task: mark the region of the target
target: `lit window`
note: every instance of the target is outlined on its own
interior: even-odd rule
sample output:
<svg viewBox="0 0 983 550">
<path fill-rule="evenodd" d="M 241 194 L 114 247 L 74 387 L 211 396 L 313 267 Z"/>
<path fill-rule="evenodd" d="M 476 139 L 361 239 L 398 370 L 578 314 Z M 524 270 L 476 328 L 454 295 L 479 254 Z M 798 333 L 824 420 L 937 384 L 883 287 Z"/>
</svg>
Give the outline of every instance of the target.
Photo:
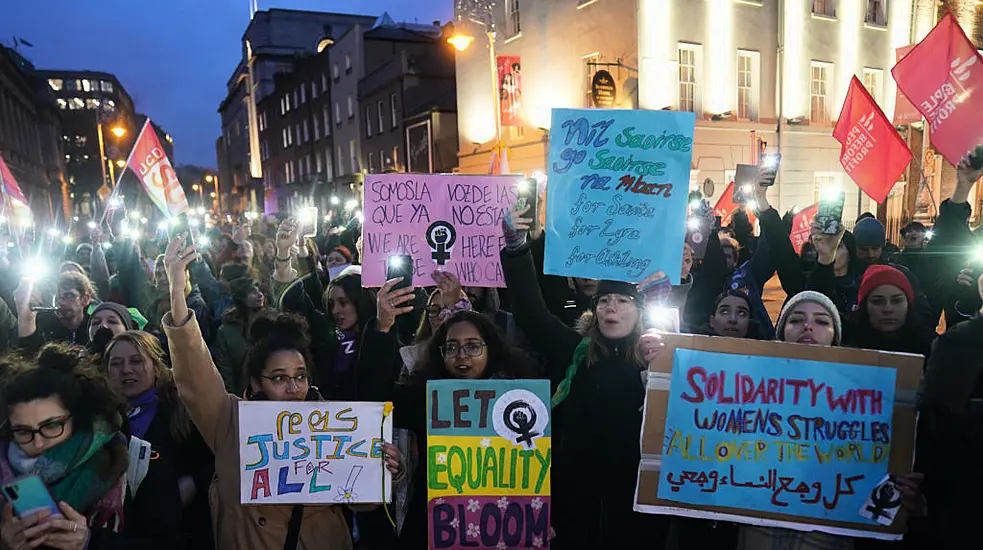
<svg viewBox="0 0 983 550">
<path fill-rule="evenodd" d="M 350 94 L 347 98 L 347 106 L 348 118 L 353 120 L 354 116 L 354 103 L 353 99 L 351 95 Z"/>
<path fill-rule="evenodd" d="M 333 167 L 330 148 L 325 150 L 325 173 L 327 181 L 333 179 Z"/>
<path fill-rule="evenodd" d="M 366 137 L 372 137 L 372 120 L 370 107 L 366 105 L 365 111 L 365 115 Z"/>
<path fill-rule="evenodd" d="M 863 71 L 863 83 L 865 87 L 874 99 L 874 100 L 879 102 L 880 91 L 883 71 L 879 69 L 873 69 L 865 68 Z"/>
<path fill-rule="evenodd" d="M 89 109 L 93 110 L 98 109 L 100 103 L 98 99 L 88 98 L 84 101 L 86 101 L 86 108 Z"/>
<path fill-rule="evenodd" d="M 315 163 L 316 173 L 321 174 L 323 171 L 322 159 L 320 155 L 315 155 Z"/>
<path fill-rule="evenodd" d="M 702 50 L 700 46 L 687 44 L 678 46 L 678 111 L 697 112 L 700 108 L 700 99 L 699 70 Z"/>
<path fill-rule="evenodd" d="M 337 156 L 335 157 L 339 159 L 339 164 L 338 171 L 339 175 L 344 175 L 344 167 L 342 149 L 340 145 L 337 148 Z"/>
<path fill-rule="evenodd" d="M 285 98 L 281 98 L 280 105 L 280 109 L 281 115 L 284 115 L 286 111 L 285 102 Z"/>
<path fill-rule="evenodd" d="M 287 129 L 284 128 L 282 131 L 282 136 L 283 148 L 285 149 L 290 146 L 289 145 L 289 139 Z"/>
<path fill-rule="evenodd" d="M 49 79 L 48 82 L 50 88 L 54 91 L 62 91 L 64 87 L 63 79 Z"/>
<path fill-rule="evenodd" d="M 398 127 L 397 108 L 397 98 L 395 93 L 390 94 L 391 129 Z"/>
<path fill-rule="evenodd" d="M 834 18 L 836 17 L 836 0 L 813 0 L 813 5 L 812 14 Z"/>
<path fill-rule="evenodd" d="M 73 89 L 73 90 L 78 91 L 84 90 L 83 89 L 83 82 L 81 79 L 77 79 L 74 81 L 75 85 Z"/>
<path fill-rule="evenodd" d="M 63 110 L 66 109 L 67 105 L 67 101 L 65 99 L 61 98 L 56 98 L 56 103 L 59 108 Z"/>
<path fill-rule="evenodd" d="M 101 89 L 103 92 L 112 93 L 114 89 L 113 84 L 112 82 L 106 81 L 101 81 L 100 83 Z"/>
<path fill-rule="evenodd" d="M 829 103 L 829 88 L 828 84 L 831 80 L 833 65 L 828 63 L 812 62 L 811 67 L 810 113 L 810 118 L 811 122 L 821 124 L 828 124 L 830 120 Z"/>
<path fill-rule="evenodd" d="M 520 0 L 505 0 L 506 12 L 506 25 L 507 33 L 509 37 L 515 36 L 521 33 L 520 6 Z"/>
<path fill-rule="evenodd" d="M 334 113 L 336 125 L 340 126 L 342 122 L 340 107 L 339 103 L 336 100 L 335 105 L 335 113 Z"/>
<path fill-rule="evenodd" d="M 757 121 L 760 97 L 759 76 L 760 57 L 759 52 L 739 51 L 737 58 L 737 90 L 738 94 L 736 118 L 740 120 Z"/>
<path fill-rule="evenodd" d="M 75 97 L 68 100 L 68 106 L 70 110 L 79 110 L 84 108 L 85 106 L 83 99 Z"/>
<path fill-rule="evenodd" d="M 89 92 L 93 91 L 92 88 L 92 81 L 86 79 L 82 79 L 84 80 L 81 80 L 81 89 L 86 92 Z"/>
<path fill-rule="evenodd" d="M 320 140 L 320 128 L 319 117 L 316 115 L 312 117 L 312 121 L 314 141 Z"/>
</svg>

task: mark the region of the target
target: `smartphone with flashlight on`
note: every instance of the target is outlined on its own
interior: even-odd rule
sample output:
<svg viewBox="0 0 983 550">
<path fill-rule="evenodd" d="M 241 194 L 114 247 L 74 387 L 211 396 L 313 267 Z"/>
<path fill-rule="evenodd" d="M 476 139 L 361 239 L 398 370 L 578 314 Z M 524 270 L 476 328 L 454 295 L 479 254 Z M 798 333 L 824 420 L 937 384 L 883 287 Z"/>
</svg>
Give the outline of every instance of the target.
<svg viewBox="0 0 983 550">
<path fill-rule="evenodd" d="M 754 187 L 758 178 L 758 166 L 752 165 L 737 164 L 735 172 L 735 176 L 733 192 L 733 202 L 742 206 L 747 205 L 754 197 Z"/>
<path fill-rule="evenodd" d="M 680 333 L 680 325 L 679 310 L 676 308 L 660 307 L 647 307 L 645 313 L 646 319 L 645 328 L 650 328 L 669 333 Z"/>
<path fill-rule="evenodd" d="M 781 159 L 781 154 L 775 153 L 763 155 L 759 168 L 758 182 L 760 186 L 769 187 L 774 185 L 779 166 Z"/>
<path fill-rule="evenodd" d="M 170 235 L 172 239 L 185 233 L 186 237 L 184 243 L 185 248 L 186 247 L 194 245 L 195 241 L 191 226 L 187 213 L 183 213 L 170 220 Z"/>
<path fill-rule="evenodd" d="M 318 213 L 319 211 L 317 207 L 306 207 L 302 209 L 298 218 L 299 225 L 298 230 L 298 234 L 303 239 L 313 238 L 317 236 L 318 220 Z"/>
<path fill-rule="evenodd" d="M 845 194 L 841 188 L 835 187 L 830 187 L 823 190 L 815 220 L 819 226 L 822 233 L 829 235 L 834 235 L 839 232 L 842 224 L 842 217 L 845 204 Z"/>
<path fill-rule="evenodd" d="M 413 285 L 413 274 L 414 270 L 413 257 L 409 255 L 393 255 L 388 257 L 387 261 L 386 280 L 402 277 L 402 281 L 394 285 L 391 291 L 409 287 Z"/>
<path fill-rule="evenodd" d="M 699 260 L 704 259 L 709 238 L 713 230 L 713 226 L 714 218 L 708 202 L 704 198 L 698 206 L 693 208 L 687 223 L 686 242 L 692 247 L 694 259 Z"/>
<path fill-rule="evenodd" d="M 539 196 L 537 183 L 535 179 L 529 178 L 520 181 L 517 185 L 517 197 L 516 210 L 520 211 L 528 206 L 530 210 L 523 216 L 534 220 L 530 227 L 534 229 L 538 221 L 538 202 Z"/>
</svg>

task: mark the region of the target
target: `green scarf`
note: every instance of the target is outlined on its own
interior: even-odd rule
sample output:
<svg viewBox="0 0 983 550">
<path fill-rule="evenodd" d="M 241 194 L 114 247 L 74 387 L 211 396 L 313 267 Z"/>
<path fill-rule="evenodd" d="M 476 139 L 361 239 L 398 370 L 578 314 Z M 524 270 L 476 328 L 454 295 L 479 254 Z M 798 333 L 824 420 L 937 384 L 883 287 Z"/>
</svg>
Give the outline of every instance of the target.
<svg viewBox="0 0 983 550">
<path fill-rule="evenodd" d="M 45 451 L 36 464 L 35 469 L 50 489 L 54 500 L 66 502 L 75 509 L 83 513 L 88 510 L 119 482 L 127 467 L 127 460 L 113 460 L 112 445 L 122 445 L 125 458 L 126 443 L 119 431 L 104 420 L 97 420 L 93 426 L 93 431 L 76 431 L 72 437 Z"/>
<path fill-rule="evenodd" d="M 568 396 L 571 388 L 572 382 L 579 368 L 579 365 L 585 362 L 587 358 L 590 342 L 590 338 L 583 338 L 576 348 L 573 355 L 572 363 L 567 367 L 564 379 L 559 384 L 551 399 L 551 406 L 555 407 L 564 401 Z"/>
</svg>

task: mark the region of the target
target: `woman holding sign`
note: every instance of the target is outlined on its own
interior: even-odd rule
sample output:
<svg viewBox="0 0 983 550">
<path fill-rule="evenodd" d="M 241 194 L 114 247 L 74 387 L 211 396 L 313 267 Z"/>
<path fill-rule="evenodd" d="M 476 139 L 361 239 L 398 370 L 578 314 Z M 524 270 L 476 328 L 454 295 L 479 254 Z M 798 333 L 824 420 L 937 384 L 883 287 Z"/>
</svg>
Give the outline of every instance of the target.
<svg viewBox="0 0 983 550">
<path fill-rule="evenodd" d="M 536 268 L 525 239 L 532 220 L 522 217 L 529 207 L 504 220 L 507 247 L 501 253 L 503 269 L 514 309 L 515 320 L 547 362 L 547 367 L 555 392 L 552 398 L 555 454 L 553 465 L 553 523 L 559 545 L 583 548 L 635 548 L 642 533 L 653 549 L 664 548 L 668 517 L 642 514 L 632 511 L 640 454 L 639 445 L 645 389 L 643 382 L 647 364 L 657 356 L 660 343 L 657 336 L 643 333 L 643 290 L 653 285 L 601 280 L 594 296 L 592 312 L 585 318 L 586 334 L 579 334 L 550 313 L 537 284 Z"/>
<path fill-rule="evenodd" d="M 255 506 L 240 506 L 240 471 L 238 430 L 238 397 L 227 393 L 221 377 L 212 360 L 195 317 L 187 307 L 183 294 L 187 266 L 199 256 L 195 247 L 179 237 L 170 242 L 165 253 L 165 262 L 171 289 L 171 310 L 162 320 L 168 339 L 175 382 L 192 419 L 216 457 L 216 476 L 210 490 L 216 547 L 251 550 L 310 549 L 315 548 L 350 549 L 352 545 L 349 529 L 340 506 L 267 505 Z M 281 318 L 268 327 L 268 331 L 253 347 L 247 359 L 247 373 L 251 399 L 268 399 L 274 401 L 320 400 L 317 390 L 307 382 L 311 366 L 310 343 L 303 323 Z M 387 468 L 394 472 L 398 470 L 398 451 L 391 445 L 383 444 Z"/>
</svg>

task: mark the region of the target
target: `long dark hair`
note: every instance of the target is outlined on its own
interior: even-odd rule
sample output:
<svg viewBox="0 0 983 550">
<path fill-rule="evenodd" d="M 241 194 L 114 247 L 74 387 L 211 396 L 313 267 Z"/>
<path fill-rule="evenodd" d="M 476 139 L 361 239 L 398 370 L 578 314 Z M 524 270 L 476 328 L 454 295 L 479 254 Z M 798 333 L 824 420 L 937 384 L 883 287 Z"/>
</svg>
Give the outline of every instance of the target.
<svg viewBox="0 0 983 550">
<path fill-rule="evenodd" d="M 335 287 L 341 288 L 349 301 L 353 303 L 358 317 L 355 326 L 356 331 L 360 332 L 366 323 L 376 315 L 375 293 L 362 287 L 361 275 L 357 273 L 346 273 L 331 280 L 323 295 L 323 301 L 326 312 L 330 318 L 332 311 L 329 300 L 330 290 Z"/>
<path fill-rule="evenodd" d="M 13 354 L 0 358 L 0 410 L 6 423 L 11 408 L 16 405 L 50 397 L 58 397 L 64 408 L 71 412 L 73 423 L 77 430 L 92 431 L 96 420 L 100 418 L 120 430 L 128 409 L 125 399 L 114 391 L 106 377 L 97 366 L 83 359 L 78 349 L 59 344 L 47 344 L 32 361 Z"/>
<path fill-rule="evenodd" d="M 471 311 L 458 311 L 450 316 L 435 332 L 427 343 L 422 363 L 414 370 L 407 383 L 416 386 L 424 386 L 428 380 L 446 379 L 451 377 L 445 368 L 443 355 L 440 348 L 445 344 L 450 328 L 460 323 L 469 323 L 474 326 L 485 343 L 488 357 L 484 378 L 500 378 L 511 379 L 526 378 L 532 375 L 532 370 L 523 357 L 510 345 L 496 324 L 484 315 Z"/>
</svg>

